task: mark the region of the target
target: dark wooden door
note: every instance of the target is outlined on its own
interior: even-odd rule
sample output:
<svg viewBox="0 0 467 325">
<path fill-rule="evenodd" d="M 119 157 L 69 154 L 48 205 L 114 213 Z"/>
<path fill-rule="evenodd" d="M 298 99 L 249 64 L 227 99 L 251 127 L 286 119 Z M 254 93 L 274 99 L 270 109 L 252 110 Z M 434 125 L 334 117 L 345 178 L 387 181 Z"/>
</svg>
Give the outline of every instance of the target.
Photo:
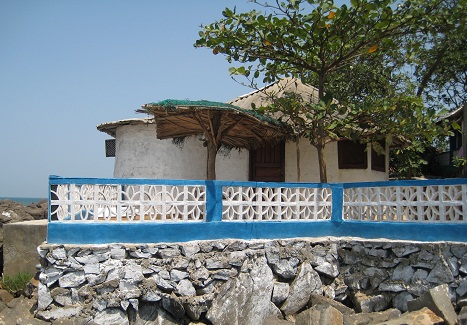
<svg viewBox="0 0 467 325">
<path fill-rule="evenodd" d="M 272 146 L 273 145 L 266 145 L 255 150 L 250 151 L 250 180 L 253 181 L 278 182 L 283 182 L 285 179 L 284 169 L 285 165 L 285 141 Z"/>
</svg>

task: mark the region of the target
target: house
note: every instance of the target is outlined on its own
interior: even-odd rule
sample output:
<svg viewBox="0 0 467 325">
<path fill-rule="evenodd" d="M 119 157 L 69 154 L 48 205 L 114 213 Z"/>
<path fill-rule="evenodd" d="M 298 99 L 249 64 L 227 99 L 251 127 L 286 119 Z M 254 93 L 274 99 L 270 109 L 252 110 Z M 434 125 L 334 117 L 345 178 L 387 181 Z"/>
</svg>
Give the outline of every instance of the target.
<svg viewBox="0 0 467 325">
<path fill-rule="evenodd" d="M 186 137 L 183 143 L 177 143 L 177 139 L 156 139 L 156 124 L 151 118 L 135 118 L 105 123 L 98 126 L 98 130 L 108 134 L 115 139 L 107 142 L 109 146 L 114 145 L 115 160 L 114 177 L 121 178 L 201 179 L 206 179 L 206 150 L 203 146 L 203 135 Z M 217 179 L 221 180 L 295 182 L 319 182 L 319 171 L 316 150 L 304 137 L 297 142 L 283 141 L 274 145 L 266 145 L 254 150 L 229 150 L 216 156 Z M 388 180 L 388 145 L 381 143 L 385 149 L 386 154 L 379 155 L 369 146 L 347 140 L 328 143 L 325 149 L 328 182 L 378 181 Z M 288 78 L 261 89 L 241 96 L 231 101 L 230 104 L 250 111 L 253 102 L 257 107 L 267 104 L 267 94 L 273 91 L 279 96 L 287 92 L 293 92 L 313 101 L 317 101 L 317 89 Z"/>
<path fill-rule="evenodd" d="M 441 120 L 457 125 L 460 128 L 452 128 L 452 134 L 449 138 L 448 151 L 429 156 L 428 159 L 430 161 L 428 173 L 432 176 L 441 177 L 458 177 L 462 176 L 465 177 L 466 173 L 461 167 L 457 167 L 453 164 L 457 157 L 467 159 L 467 150 L 464 150 L 463 143 L 467 142 L 467 123 L 466 125 L 467 117 L 466 118 L 467 110 L 467 104 L 464 105 L 443 116 Z"/>
</svg>

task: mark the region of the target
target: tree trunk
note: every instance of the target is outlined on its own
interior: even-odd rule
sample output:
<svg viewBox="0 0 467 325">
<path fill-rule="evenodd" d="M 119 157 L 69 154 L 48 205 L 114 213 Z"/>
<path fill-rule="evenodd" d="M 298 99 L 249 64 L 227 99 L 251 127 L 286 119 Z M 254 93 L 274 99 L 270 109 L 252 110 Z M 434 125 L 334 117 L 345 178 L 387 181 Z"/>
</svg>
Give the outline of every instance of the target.
<svg viewBox="0 0 467 325">
<path fill-rule="evenodd" d="M 320 175 L 320 182 L 323 183 L 327 183 L 327 175 L 325 158 L 324 147 L 325 147 L 323 143 L 322 145 L 317 145 L 316 147 L 318 154 L 319 169 Z"/>
<path fill-rule="evenodd" d="M 297 182 L 301 182 L 301 177 L 300 160 L 300 154 L 299 139 L 300 139 L 297 135 L 296 146 L 296 157 L 297 175 Z"/>
<path fill-rule="evenodd" d="M 207 146 L 207 180 L 216 180 L 216 165 L 217 147 L 216 145 L 208 141 Z"/>
</svg>

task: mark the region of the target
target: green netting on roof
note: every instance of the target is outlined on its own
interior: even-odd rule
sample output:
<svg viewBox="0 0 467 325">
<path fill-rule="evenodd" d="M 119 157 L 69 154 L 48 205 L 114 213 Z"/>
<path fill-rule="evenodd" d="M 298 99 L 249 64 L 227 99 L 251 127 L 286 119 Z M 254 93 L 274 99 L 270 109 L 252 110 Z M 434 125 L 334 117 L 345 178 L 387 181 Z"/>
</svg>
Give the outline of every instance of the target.
<svg viewBox="0 0 467 325">
<path fill-rule="evenodd" d="M 145 104 L 151 106 L 159 106 L 163 107 L 167 110 L 176 110 L 180 107 L 201 108 L 211 108 L 221 110 L 236 110 L 255 117 L 260 120 L 263 121 L 278 125 L 283 124 L 275 119 L 270 117 L 264 116 L 254 111 L 241 108 L 227 103 L 210 101 L 206 100 L 199 100 L 195 101 L 191 100 L 187 100 L 165 99 L 167 100 L 160 101 L 156 103 L 151 103 Z"/>
</svg>

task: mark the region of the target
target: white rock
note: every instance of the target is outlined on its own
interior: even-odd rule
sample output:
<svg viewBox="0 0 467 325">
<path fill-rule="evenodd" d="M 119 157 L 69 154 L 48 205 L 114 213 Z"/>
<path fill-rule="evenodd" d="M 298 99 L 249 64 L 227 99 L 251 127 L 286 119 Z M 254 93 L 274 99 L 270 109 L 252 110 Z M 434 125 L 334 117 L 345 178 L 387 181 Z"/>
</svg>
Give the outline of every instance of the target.
<svg viewBox="0 0 467 325">
<path fill-rule="evenodd" d="M 313 269 L 309 263 L 305 262 L 299 267 L 299 271 L 296 277 L 290 286 L 290 293 L 287 299 L 281 307 L 281 309 L 286 315 L 290 315 L 295 313 L 306 305 L 312 293 L 322 293 L 322 283 L 320 278 L 317 272 Z"/>
<path fill-rule="evenodd" d="M 179 295 L 184 296 L 196 296 L 196 291 L 190 280 L 186 279 L 184 279 L 180 281 L 176 288 L 176 291 Z"/>
<path fill-rule="evenodd" d="M 45 310 L 52 302 L 53 300 L 51 296 L 49 288 L 41 283 L 39 283 L 38 290 L 38 310 L 41 311 Z"/>
<path fill-rule="evenodd" d="M 76 271 L 78 272 L 73 272 L 67 273 L 61 277 L 60 276 L 59 283 L 60 287 L 65 288 L 70 287 L 76 287 L 85 282 L 86 280 L 85 274 L 84 271 Z"/>
<path fill-rule="evenodd" d="M 93 320 L 97 325 L 108 325 L 112 324 L 125 325 L 129 325 L 129 323 L 128 319 L 125 314 L 121 309 L 117 308 L 113 308 L 111 309 L 107 309 L 103 311 L 99 312 L 98 312 Z"/>
</svg>

